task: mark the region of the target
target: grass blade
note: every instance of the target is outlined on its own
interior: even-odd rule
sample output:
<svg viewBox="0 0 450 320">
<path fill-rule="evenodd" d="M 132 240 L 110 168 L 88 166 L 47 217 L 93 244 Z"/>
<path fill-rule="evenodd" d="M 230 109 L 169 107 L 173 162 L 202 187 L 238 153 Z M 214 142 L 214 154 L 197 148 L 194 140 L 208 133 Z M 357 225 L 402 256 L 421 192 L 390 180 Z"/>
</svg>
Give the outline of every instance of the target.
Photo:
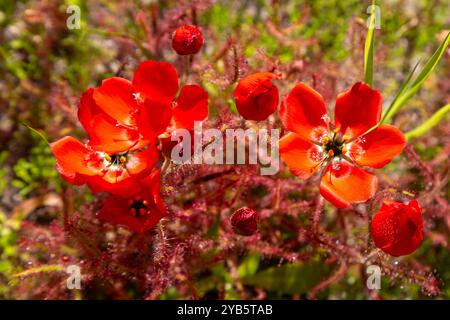
<svg viewBox="0 0 450 320">
<path fill-rule="evenodd" d="M 364 81 L 371 87 L 373 87 L 373 75 L 374 57 L 374 53 L 375 35 L 374 33 L 376 20 L 375 7 L 375 1 L 373 0 L 371 7 L 371 15 L 369 19 L 369 24 L 365 42 L 364 55 Z"/>
<path fill-rule="evenodd" d="M 443 42 L 428 61 L 421 71 L 415 79 L 410 88 L 407 90 L 395 100 L 395 102 L 391 105 L 383 118 L 383 121 L 386 122 L 392 119 L 392 118 L 420 88 L 424 82 L 434 70 L 444 53 L 446 49 L 450 43 L 450 32 L 449 32 Z"/>
<path fill-rule="evenodd" d="M 28 125 L 23 123 L 20 123 L 34 133 L 36 134 L 41 138 L 49 145 L 50 145 L 49 141 L 46 138 L 43 133 L 39 131 L 36 129 L 35 129 Z"/>
<path fill-rule="evenodd" d="M 441 108 L 436 112 L 426 121 L 416 128 L 406 133 L 405 136 L 408 141 L 421 137 L 424 135 L 434 127 L 439 124 L 450 111 L 450 104 L 447 104 Z"/>
<path fill-rule="evenodd" d="M 390 111 L 396 103 L 396 102 L 411 86 L 411 82 L 416 70 L 420 63 L 420 59 L 414 67 L 410 72 L 406 80 L 401 87 L 397 94 L 394 98 L 390 105 L 384 113 L 382 118 L 380 122 L 380 124 L 384 123 L 385 120 Z"/>
</svg>

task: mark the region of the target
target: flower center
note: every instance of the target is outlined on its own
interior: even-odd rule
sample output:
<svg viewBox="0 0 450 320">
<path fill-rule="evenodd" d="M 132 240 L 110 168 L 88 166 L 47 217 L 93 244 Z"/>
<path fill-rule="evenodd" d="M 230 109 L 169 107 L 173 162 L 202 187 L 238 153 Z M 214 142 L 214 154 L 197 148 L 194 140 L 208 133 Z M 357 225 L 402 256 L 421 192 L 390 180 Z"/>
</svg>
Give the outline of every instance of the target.
<svg viewBox="0 0 450 320">
<path fill-rule="evenodd" d="M 345 155 L 347 151 L 346 141 L 348 140 L 348 137 L 335 132 L 331 137 L 327 135 L 323 136 L 321 140 L 323 151 L 325 156 L 329 159 L 336 157 L 340 157 L 345 156 Z"/>
<path fill-rule="evenodd" d="M 148 201 L 144 200 L 139 197 L 138 197 L 133 200 L 129 200 L 129 212 L 132 216 L 139 217 L 146 215 L 149 213 L 148 205 Z"/>
<path fill-rule="evenodd" d="M 119 165 L 123 166 L 127 161 L 127 152 L 123 153 L 109 154 L 105 154 L 105 159 L 112 165 Z"/>
</svg>

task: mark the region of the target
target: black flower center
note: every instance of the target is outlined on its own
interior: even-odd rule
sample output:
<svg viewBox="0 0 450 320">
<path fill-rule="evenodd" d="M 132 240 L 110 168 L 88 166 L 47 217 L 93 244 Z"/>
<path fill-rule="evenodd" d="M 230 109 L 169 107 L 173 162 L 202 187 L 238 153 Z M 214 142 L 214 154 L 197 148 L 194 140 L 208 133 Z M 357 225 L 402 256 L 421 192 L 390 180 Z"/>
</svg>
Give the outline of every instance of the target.
<svg viewBox="0 0 450 320">
<path fill-rule="evenodd" d="M 106 153 L 105 159 L 112 165 L 124 165 L 127 161 L 127 156 L 128 152 L 123 152 L 125 153 L 107 154 Z"/>
<path fill-rule="evenodd" d="M 333 156 L 339 156 L 343 154 L 343 150 L 344 146 L 343 141 L 340 139 L 333 139 L 324 145 L 325 152 L 329 154 L 331 152 Z"/>
<path fill-rule="evenodd" d="M 134 199 L 129 208 L 130 210 L 130 211 L 134 216 L 139 217 L 146 214 L 148 212 L 147 201 L 145 200 L 140 199 L 136 199 L 135 201 Z"/>
</svg>

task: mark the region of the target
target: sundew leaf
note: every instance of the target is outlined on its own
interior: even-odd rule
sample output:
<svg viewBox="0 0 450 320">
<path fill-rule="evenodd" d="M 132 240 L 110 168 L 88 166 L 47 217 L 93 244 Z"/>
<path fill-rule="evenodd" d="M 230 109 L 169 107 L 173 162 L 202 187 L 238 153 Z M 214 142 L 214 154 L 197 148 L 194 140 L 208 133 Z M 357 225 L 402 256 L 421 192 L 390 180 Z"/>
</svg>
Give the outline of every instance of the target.
<svg viewBox="0 0 450 320">
<path fill-rule="evenodd" d="M 62 265 L 56 264 L 52 264 L 54 265 L 45 265 L 34 268 L 29 269 L 22 272 L 18 273 L 12 275 L 13 278 L 20 278 L 25 277 L 39 273 L 44 272 L 64 271 L 65 269 Z"/>
<path fill-rule="evenodd" d="M 381 122 L 382 123 L 390 121 L 395 114 L 409 101 L 416 92 L 420 89 L 424 82 L 434 70 L 444 53 L 446 49 L 450 43 L 450 31 L 444 40 L 428 61 L 418 75 L 414 80 L 411 85 L 409 89 L 403 91 L 403 92 L 398 98 L 396 97 L 391 105 L 387 110 Z M 412 80 L 408 77 L 406 85 L 404 84 L 403 86 L 407 87 L 408 83 Z M 414 69 L 411 75 L 411 77 L 415 70 Z"/>
<path fill-rule="evenodd" d="M 376 17 L 375 12 L 375 0 L 373 0 L 372 3 L 370 20 L 366 37 L 364 53 L 364 81 L 371 87 L 373 87 L 373 77 L 374 57 L 375 32 L 374 34 L 375 27 L 375 22 Z"/>
<path fill-rule="evenodd" d="M 266 269 L 251 276 L 243 278 L 242 281 L 244 284 L 283 294 L 304 294 L 308 292 L 328 275 L 330 271 L 328 266 L 322 262 L 318 261 L 303 263 L 305 262 L 301 262 L 282 265 L 281 267 L 273 267 Z"/>
</svg>

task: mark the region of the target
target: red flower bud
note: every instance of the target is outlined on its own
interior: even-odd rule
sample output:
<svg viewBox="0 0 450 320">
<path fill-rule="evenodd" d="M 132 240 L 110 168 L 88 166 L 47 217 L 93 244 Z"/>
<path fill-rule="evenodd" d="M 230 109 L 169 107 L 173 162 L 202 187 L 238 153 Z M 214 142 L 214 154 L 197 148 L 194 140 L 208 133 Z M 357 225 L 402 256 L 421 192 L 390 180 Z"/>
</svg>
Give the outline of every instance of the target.
<svg viewBox="0 0 450 320">
<path fill-rule="evenodd" d="M 175 51 L 180 55 L 190 55 L 198 53 L 202 46 L 204 42 L 203 36 L 201 30 L 197 26 L 191 25 L 185 25 L 176 29 L 173 36 L 172 42 L 172 46 Z"/>
<path fill-rule="evenodd" d="M 258 215 L 256 211 L 252 209 L 246 207 L 242 207 L 234 212 L 231 217 L 231 223 L 233 227 L 234 233 L 245 236 L 250 236 L 257 232 L 257 225 Z"/>
<path fill-rule="evenodd" d="M 423 239 L 423 233 L 422 210 L 417 200 L 413 200 L 406 205 L 402 203 L 388 200 L 384 200 L 381 208 L 374 216 L 371 226 L 371 232 L 375 245 L 387 253 L 396 257 L 409 254 L 415 251 L 419 246 Z"/>
<path fill-rule="evenodd" d="M 270 115 L 276 111 L 279 100 L 279 95 L 277 87 L 270 81 L 273 79 L 278 79 L 278 76 L 272 73 L 266 72 L 262 73 L 256 73 L 248 76 L 240 80 L 233 94 L 238 111 L 244 119 L 259 121 L 265 120 Z"/>
</svg>

